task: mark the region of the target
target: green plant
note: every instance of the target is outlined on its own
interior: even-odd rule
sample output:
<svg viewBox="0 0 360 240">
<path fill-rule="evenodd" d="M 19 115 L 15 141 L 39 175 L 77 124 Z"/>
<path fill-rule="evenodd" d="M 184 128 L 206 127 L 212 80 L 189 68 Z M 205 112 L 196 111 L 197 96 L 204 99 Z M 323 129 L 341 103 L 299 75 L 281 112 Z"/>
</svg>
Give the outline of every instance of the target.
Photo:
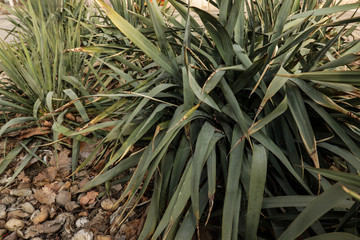
<svg viewBox="0 0 360 240">
<path fill-rule="evenodd" d="M 81 95 L 81 104 L 70 109 L 83 117 L 85 123 L 64 125 L 63 120 L 68 101 L 59 102 L 58 108 L 51 110 L 53 95 L 45 94 L 43 105 L 47 112 L 56 114 L 53 130 L 74 139 L 73 147 L 74 167 L 80 141 L 91 141 L 82 134 L 90 132 L 104 137 L 98 146 L 87 159 L 78 166 L 77 171 L 90 164 L 94 159 L 106 156 L 107 163 L 100 175 L 79 190 L 84 191 L 103 183 L 111 184 L 113 178 L 126 171 L 132 174 L 117 204 L 118 208 L 113 217 L 112 233 L 117 230 L 117 224 L 125 221 L 144 195 L 152 195 L 146 221 L 139 238 L 190 239 L 207 231 L 223 239 L 295 239 L 299 236 L 310 239 L 354 239 L 358 204 L 350 197 L 358 198 L 358 172 L 360 168 L 358 91 L 359 75 L 353 62 L 359 60 L 360 41 L 347 42 L 347 38 L 357 26 L 358 18 L 341 19 L 332 14 L 358 8 L 358 3 L 341 6 L 329 0 L 319 9 L 315 0 L 299 1 L 284 0 L 242 1 L 217 0 L 209 2 L 221 11 L 217 17 L 196 8 L 189 8 L 185 3 L 173 0 L 168 1 L 180 16 L 170 14 L 172 9 L 160 8 L 149 0 L 135 2 L 142 8 L 140 12 L 126 1 L 112 1 L 119 4 L 115 11 L 100 0 L 96 1 L 113 23 L 105 17 L 99 18 L 102 30 L 80 21 L 90 39 L 62 48 L 85 60 L 79 65 L 95 74 L 96 83 L 87 85 L 71 77 L 67 78 Z M 9 108 L 6 112 L 30 113 L 21 111 L 26 102 L 13 104 L 1 103 Z M 80 79 L 89 79 L 87 71 L 73 72 Z M 18 118 L 4 125 L 0 131 L 6 131 L 12 124 L 21 122 Z M 326 169 L 333 165 L 344 172 L 339 173 Z M 108 133 L 100 130 L 109 126 L 114 128 Z M 29 93 L 33 98 L 37 103 L 40 95 Z M 9 74 L 14 90 L 18 85 Z M 15 156 L 22 148 L 18 148 L 10 153 Z M 199 16 L 196 21 L 189 11 Z M 109 149 L 113 149 L 110 155 L 104 153 Z M 29 46 L 38 46 L 34 40 Z M 27 49 L 23 43 L 18 49 Z M 95 100 L 86 103 L 87 97 Z M 88 57 L 77 52 L 86 52 Z M 0 170 L 5 169 L 3 161 Z M 10 96 L 5 94 L 8 103 Z M 13 66 L 22 66 L 21 62 Z"/>
<path fill-rule="evenodd" d="M 117 204 L 123 203 L 118 209 L 113 229 L 129 215 L 128 204 L 138 202 L 148 189 L 152 194 L 145 225 L 139 238 L 190 239 L 195 235 L 201 235 L 204 229 L 221 228 L 221 239 L 294 239 L 299 236 L 320 235 L 309 239 L 348 238 L 355 236 L 345 232 L 353 225 L 348 216 L 356 212 L 357 203 L 349 200 L 350 196 L 341 187 L 322 177 L 319 168 L 329 168 L 332 163 L 345 171 L 357 174 L 359 163 L 358 107 L 355 103 L 358 96 L 359 74 L 350 64 L 358 59 L 359 41 L 348 43 L 346 39 L 356 27 L 357 18 L 341 20 L 332 14 L 358 8 L 358 4 L 338 6 L 330 0 L 321 8 L 317 8 L 317 1 L 256 1 L 216 1 L 211 3 L 219 8 L 220 15 L 215 16 L 196 8 L 189 8 L 200 17 L 200 24 L 192 18 L 186 5 L 177 1 L 169 0 L 182 19 L 166 14 L 160 17 L 160 10 L 156 4 L 146 1 L 151 20 L 135 28 L 100 0 L 96 1 L 115 25 L 129 40 L 134 52 L 140 52 L 153 60 L 155 69 L 132 90 L 120 90 L 102 95 L 128 102 L 128 98 L 139 97 L 111 135 L 117 134 L 118 149 L 110 156 L 102 174 L 83 187 L 82 191 L 110 180 L 121 172 L 136 166 L 131 178 Z M 144 147 L 135 153 L 130 152 L 133 145 Z M 340 160 L 334 156 L 341 152 L 347 157 Z M 80 168 L 95 157 L 95 151 Z M 131 125 L 132 134 L 125 133 Z M 345 184 L 353 185 L 351 181 L 341 181 Z M 357 188 L 346 186 L 357 192 Z M 355 23 L 355 27 L 345 28 Z M 327 211 L 331 216 L 325 218 Z"/>
<path fill-rule="evenodd" d="M 11 20 L 16 27 L 8 33 L 14 36 L 14 41 L 10 43 L 0 41 L 0 70 L 5 72 L 7 77 L 1 80 L 0 87 L 1 123 L 0 136 L 6 136 L 11 133 L 21 137 L 21 131 L 32 129 L 36 132 L 35 138 L 41 138 L 46 144 L 53 142 L 64 144 L 58 136 L 68 136 L 76 129 L 80 128 L 89 122 L 92 114 L 97 115 L 103 111 L 113 101 L 109 100 L 102 101 L 91 97 L 91 94 L 107 91 L 107 86 L 113 79 L 101 76 L 101 71 L 105 71 L 102 65 L 96 62 L 96 53 L 91 57 L 75 50 L 81 45 L 97 44 L 112 42 L 105 36 L 96 35 L 103 29 L 95 26 L 99 19 L 91 16 L 94 12 L 82 2 L 72 0 L 62 1 L 49 1 L 29 0 L 13 10 Z M 73 152 L 79 152 L 79 140 L 90 142 L 95 141 L 85 137 L 75 137 L 73 141 Z M 11 161 L 2 161 L 0 174 L 4 171 Z M 93 131 L 92 137 L 101 137 L 104 131 Z M 75 169 L 78 154 L 73 154 L 73 166 Z M 75 116 L 69 119 L 66 114 Z M 24 144 L 30 144 L 28 140 Z"/>
</svg>

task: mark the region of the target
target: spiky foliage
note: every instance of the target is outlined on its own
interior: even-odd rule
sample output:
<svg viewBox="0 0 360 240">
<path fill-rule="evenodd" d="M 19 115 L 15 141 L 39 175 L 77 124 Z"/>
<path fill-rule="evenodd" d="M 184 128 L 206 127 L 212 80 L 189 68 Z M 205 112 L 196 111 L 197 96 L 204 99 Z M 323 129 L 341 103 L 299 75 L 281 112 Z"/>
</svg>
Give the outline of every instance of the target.
<svg viewBox="0 0 360 240">
<path fill-rule="evenodd" d="M 322 8 L 317 8 L 317 1 L 305 1 L 303 5 L 298 1 L 218 1 L 210 3 L 219 8 L 220 15 L 215 16 L 196 8 L 188 8 L 181 2 L 168 0 L 181 16 L 163 15 L 157 5 L 146 1 L 151 19 L 137 29 L 100 0 L 96 0 L 116 27 L 131 41 L 131 45 L 154 61 L 153 69 L 140 84 L 130 90 L 115 92 L 109 96 L 125 102 L 132 97 L 138 97 L 116 131 L 121 142 L 103 170 L 108 170 L 86 185 L 83 190 L 109 180 L 118 173 L 136 165 L 135 170 L 118 203 L 126 201 L 118 210 L 117 223 L 121 222 L 128 213 L 127 203 L 139 202 L 146 190 L 152 189 L 152 198 L 146 223 L 139 238 L 190 239 L 205 226 L 220 226 L 222 239 L 248 239 L 265 238 L 294 239 L 303 234 L 343 237 L 349 237 L 350 233 L 334 233 L 348 229 L 352 222 L 346 217 L 355 211 L 356 202 L 347 201 L 351 197 L 339 186 L 319 175 L 333 164 L 341 164 L 342 170 L 356 174 L 359 169 L 359 158 L 358 109 L 355 103 L 358 96 L 359 74 L 350 64 L 358 59 L 359 41 L 345 42 L 354 27 L 349 30 L 348 25 L 357 22 L 357 18 L 342 20 L 331 14 L 357 8 L 357 4 L 338 6 L 328 0 Z M 137 145 L 145 147 L 129 156 L 131 147 Z M 329 218 L 322 217 L 329 211 L 337 215 Z M 340 152 L 347 156 L 340 160 L 334 156 Z M 326 172 L 327 177 L 337 180 L 333 172 Z M 198 15 L 199 21 L 194 20 L 189 11 Z M 134 129 L 130 135 L 124 134 L 130 126 Z"/>
<path fill-rule="evenodd" d="M 96 1 L 120 32 L 115 32 L 116 44 L 88 46 L 77 49 L 92 54 L 99 54 L 99 60 L 111 69 L 105 76 L 117 77 L 122 84 L 109 92 L 105 91 L 94 96 L 111 100 L 106 110 L 94 118 L 81 131 L 70 134 L 75 138 L 86 132 L 104 127 L 103 119 L 112 117 L 114 121 L 106 124 L 115 126 L 98 147 L 77 169 L 83 168 L 98 156 L 101 146 L 110 146 L 115 152 L 106 155 L 107 164 L 99 176 L 84 186 L 81 191 L 109 181 L 128 169 L 135 168 L 118 203 L 122 205 L 118 208 L 112 231 L 128 216 L 130 204 L 138 203 L 144 194 L 152 194 L 145 224 L 139 238 L 190 239 L 195 235 L 201 235 L 203 229 L 214 230 L 213 234 L 225 239 L 291 239 L 319 235 L 308 239 L 353 238 L 356 233 L 348 230 L 356 228 L 357 203 L 350 196 L 358 197 L 359 178 L 357 174 L 360 167 L 358 95 L 359 75 L 352 63 L 358 60 L 359 41 L 346 42 L 359 18 L 341 19 L 332 14 L 358 8 L 358 4 L 339 6 L 329 0 L 319 9 L 315 0 L 309 0 L 304 2 L 288 0 L 239 1 L 219 0 L 210 2 L 221 11 L 217 17 L 196 8 L 188 8 L 185 3 L 173 0 L 168 1 L 177 10 L 178 17 L 162 11 L 156 4 L 147 0 L 144 15 L 127 12 L 141 20 L 141 24 L 130 23 L 101 0 Z M 344 172 L 336 172 L 327 169 L 334 166 Z M 151 19 L 143 18 L 148 13 Z"/>
</svg>

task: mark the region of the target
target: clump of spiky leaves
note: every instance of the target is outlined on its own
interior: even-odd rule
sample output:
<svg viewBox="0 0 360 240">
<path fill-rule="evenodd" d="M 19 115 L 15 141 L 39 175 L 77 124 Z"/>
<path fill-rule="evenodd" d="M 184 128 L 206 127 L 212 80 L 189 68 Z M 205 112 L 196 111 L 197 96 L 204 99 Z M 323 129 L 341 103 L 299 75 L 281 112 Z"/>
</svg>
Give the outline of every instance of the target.
<svg viewBox="0 0 360 240">
<path fill-rule="evenodd" d="M 183 2 L 168 0 L 182 17 L 162 16 L 157 5 L 146 0 L 151 19 L 136 29 L 101 0 L 96 1 L 112 21 L 129 40 L 135 51 L 144 53 L 154 61 L 154 70 L 150 71 L 147 79 L 130 91 L 115 91 L 109 96 L 124 101 L 131 96 L 139 98 L 112 133 L 112 139 L 117 135 L 119 144 L 116 151 L 110 156 L 102 174 L 82 189 L 87 189 L 110 180 L 121 172 L 135 166 L 135 170 L 118 203 L 124 202 L 115 215 L 114 226 L 127 218 L 129 203 L 139 202 L 145 191 L 151 189 L 152 197 L 147 214 L 147 219 L 139 238 L 190 239 L 204 228 L 220 230 L 222 239 L 294 239 L 300 236 L 319 235 L 323 237 L 352 238 L 349 227 L 357 227 L 353 218 L 357 205 L 339 184 L 334 184 L 318 174 L 341 182 L 355 197 L 360 159 L 357 99 L 358 95 L 359 73 L 345 67 L 358 59 L 359 41 L 345 42 L 354 27 L 347 28 L 348 24 L 357 24 L 357 18 L 341 20 L 331 14 L 358 8 L 357 4 L 338 6 L 330 0 L 320 9 L 315 1 L 256 1 L 223 1 L 210 2 L 219 8 L 220 14 L 215 16 L 196 8 L 190 9 L 200 17 L 200 23 L 194 20 Z M 327 170 L 332 164 L 343 170 L 342 174 Z M 135 153 L 131 151 L 133 145 L 144 147 Z M 336 153 L 344 158 L 335 158 Z M 128 135 L 129 127 L 134 130 Z"/>
<path fill-rule="evenodd" d="M 35 0 L 23 1 L 23 6 L 18 6 L 11 12 L 13 17 L 9 20 L 14 23 L 15 27 L 10 33 L 15 39 L 10 43 L 0 42 L 0 70 L 5 72 L 7 78 L 1 79 L 0 94 L 1 120 L 0 137 L 17 134 L 18 139 L 22 129 L 30 128 L 46 142 L 52 142 L 59 143 L 59 136 L 70 137 L 73 131 L 82 127 L 89 122 L 92 115 L 97 115 L 105 110 L 109 105 L 113 105 L 114 100 L 109 99 L 103 100 L 92 98 L 91 94 L 107 91 L 111 89 L 110 85 L 117 87 L 117 76 L 102 75 L 101 71 L 108 71 L 108 69 L 101 61 L 97 61 L 97 54 L 90 56 L 77 51 L 77 47 L 92 44 L 110 43 L 115 38 L 109 39 L 103 32 L 107 30 L 96 26 L 99 17 L 93 17 L 95 11 L 85 5 L 84 1 L 66 0 L 43 1 Z M 73 140 L 73 164 L 75 169 L 79 148 L 79 140 L 93 142 L 90 138 L 76 136 Z M 106 131 L 100 130 L 104 126 L 92 130 L 93 136 L 102 137 Z M 4 171 L 14 157 L 0 163 L 0 173 Z M 30 142 L 25 140 L 24 145 Z"/>
<path fill-rule="evenodd" d="M 142 24 L 133 26 L 100 0 L 96 0 L 121 33 L 117 45 L 83 47 L 77 50 L 96 54 L 100 52 L 113 54 L 99 60 L 112 69 L 105 76 L 117 76 L 122 85 L 109 93 L 105 91 L 92 97 L 109 99 L 107 108 L 80 131 L 71 133 L 74 137 L 109 124 L 115 126 L 101 143 L 116 150 L 107 156 L 108 163 L 101 174 L 81 190 L 87 189 L 110 180 L 127 169 L 135 169 L 118 203 L 124 202 L 115 215 L 113 231 L 118 223 L 124 221 L 129 213 L 129 204 L 137 203 L 148 189 L 152 196 L 145 224 L 139 239 L 153 238 L 190 239 L 205 228 L 226 239 L 274 239 L 294 239 L 299 236 L 320 235 L 324 238 L 353 238 L 348 229 L 356 227 L 354 216 L 358 206 L 349 196 L 357 196 L 359 161 L 358 107 L 357 102 L 359 80 L 357 71 L 344 71 L 345 67 L 358 59 L 359 41 L 347 43 L 344 38 L 355 28 L 346 25 L 356 23 L 357 18 L 342 20 L 328 15 L 357 8 L 356 4 L 337 6 L 330 0 L 320 9 L 316 9 L 316 1 L 281 1 L 273 0 L 253 2 L 220 0 L 211 3 L 219 8 L 220 14 L 215 17 L 199 9 L 190 9 L 200 17 L 200 24 L 190 15 L 185 4 L 174 0 L 168 0 L 180 14 L 179 18 L 161 12 L 157 4 L 146 1 L 151 21 L 133 12 L 127 13 L 142 20 Z M 97 148 L 79 168 L 85 167 L 99 152 Z M 98 123 L 109 116 L 122 117 L 109 123 Z M 344 172 L 340 173 L 327 170 L 332 164 Z M 319 173 L 344 185 L 336 184 L 322 177 L 319 183 Z M 335 158 L 334 154 L 340 154 L 343 158 Z M 155 62 L 149 64 L 149 57 Z M 121 62 L 120 68 L 115 62 Z M 132 151 L 135 144 L 137 151 Z"/>
</svg>

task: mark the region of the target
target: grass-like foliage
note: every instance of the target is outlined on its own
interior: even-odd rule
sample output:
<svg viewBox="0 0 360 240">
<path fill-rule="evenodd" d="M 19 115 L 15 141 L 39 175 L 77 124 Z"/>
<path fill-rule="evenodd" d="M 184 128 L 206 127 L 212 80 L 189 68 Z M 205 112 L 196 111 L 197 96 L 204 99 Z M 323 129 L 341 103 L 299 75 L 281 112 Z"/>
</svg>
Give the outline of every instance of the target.
<svg viewBox="0 0 360 240">
<path fill-rule="evenodd" d="M 107 35 L 106 42 L 88 44 L 78 41 L 64 48 L 88 53 L 103 69 L 90 61 L 78 63 L 66 72 L 80 79 L 87 75 L 78 69 L 91 69 L 101 85 L 96 93 L 79 88 L 81 94 L 98 100 L 92 109 L 81 104 L 75 105 L 78 113 L 85 122 L 81 129 L 67 135 L 77 141 L 85 141 L 81 134 L 96 131 L 107 126 L 115 126 L 103 139 L 97 148 L 77 169 L 81 169 L 98 157 L 102 157 L 100 149 L 113 149 L 113 153 L 107 155 L 107 163 L 100 175 L 79 191 L 84 191 L 109 181 L 132 167 L 131 176 L 119 200 L 115 224 L 123 222 L 129 214 L 129 205 L 139 202 L 144 194 L 152 194 L 147 213 L 147 219 L 138 239 L 191 239 L 208 231 L 222 239 L 295 239 L 299 237 L 311 239 L 353 239 L 358 233 L 357 224 L 358 200 L 360 160 L 359 97 L 360 74 L 355 63 L 359 58 L 360 40 L 348 41 L 358 24 L 359 18 L 340 18 L 341 13 L 359 8 L 359 4 L 337 5 L 333 0 L 327 0 L 321 8 L 315 0 L 300 1 L 286 0 L 239 1 L 219 0 L 209 2 L 219 9 L 219 14 L 215 16 L 179 1 L 169 0 L 161 8 L 153 1 L 113 1 L 114 10 L 101 0 L 95 0 L 112 24 L 105 17 L 102 24 L 107 26 L 100 35 Z M 16 79 L 24 79 L 25 84 L 31 82 L 24 76 L 11 75 L 11 68 L 6 68 L 5 58 L 1 58 L 1 67 L 7 72 L 14 85 L 19 87 L 29 99 L 46 103 L 58 98 L 66 88 L 47 90 L 46 94 L 26 91 Z M 34 39 L 32 43 L 13 45 L 14 51 L 24 54 L 10 59 L 25 59 L 29 48 L 41 49 Z M 31 67 L 29 61 L 17 61 L 16 66 L 32 76 L 33 69 L 43 72 L 46 67 Z M 108 79 L 116 79 L 121 84 L 108 88 Z M 59 122 L 53 130 L 59 133 L 64 126 Z M 100 114 L 90 110 L 96 108 L 105 109 Z M 16 102 L 19 107 L 26 109 L 25 102 Z"/>
</svg>

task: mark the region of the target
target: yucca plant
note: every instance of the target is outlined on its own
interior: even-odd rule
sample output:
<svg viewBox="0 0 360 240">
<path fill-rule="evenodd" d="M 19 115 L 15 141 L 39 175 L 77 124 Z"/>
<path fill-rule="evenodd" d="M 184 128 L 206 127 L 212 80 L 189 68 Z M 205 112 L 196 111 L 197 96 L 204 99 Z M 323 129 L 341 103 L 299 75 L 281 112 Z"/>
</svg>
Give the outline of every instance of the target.
<svg viewBox="0 0 360 240">
<path fill-rule="evenodd" d="M 333 14 L 357 8 L 359 4 L 336 5 L 335 1 L 329 0 L 319 9 L 315 0 L 299 1 L 284 0 L 240 1 L 219 0 L 209 2 L 219 9 L 219 15 L 215 16 L 179 1 L 168 0 L 180 16 L 171 15 L 169 11 L 163 12 L 156 3 L 146 0 L 141 14 L 134 12 L 127 1 L 125 12 L 115 11 L 100 0 L 95 0 L 118 29 L 114 29 L 105 18 L 103 22 L 103 31 L 95 34 L 97 38 L 106 37 L 109 43 L 88 45 L 92 40 L 79 42 L 69 49 L 89 53 L 97 62 L 96 66 L 90 59 L 84 69 L 102 69 L 94 92 L 83 90 L 84 84 L 74 83 L 84 95 L 96 100 L 90 104 L 101 103 L 99 113 L 82 104 L 72 110 L 83 116 L 93 114 L 79 129 L 70 131 L 61 124 L 64 114 L 51 110 L 59 115 L 53 130 L 76 139 L 73 149 L 76 153 L 79 141 L 90 141 L 81 134 L 97 131 L 108 126 L 114 127 L 94 151 L 76 170 L 81 169 L 110 148 L 114 151 L 106 155 L 107 164 L 99 176 L 79 190 L 84 191 L 99 184 L 108 183 L 125 171 L 132 174 L 118 202 L 119 208 L 112 216 L 114 232 L 146 194 L 152 196 L 147 211 L 147 219 L 138 239 L 190 239 L 208 232 L 217 238 L 228 239 L 295 239 L 299 237 L 311 239 L 352 239 L 357 236 L 357 215 L 359 184 L 358 171 L 360 167 L 358 90 L 359 80 L 354 62 L 358 60 L 359 40 L 348 42 L 348 38 L 357 26 L 358 18 L 342 19 Z M 45 94 L 45 108 L 54 96 Z M 24 101 L 7 107 L 26 106 Z M 120 83 L 109 88 L 114 79 Z M 14 121 L 2 128 L 4 132 Z"/>
<path fill-rule="evenodd" d="M 356 224 L 357 203 L 351 199 L 359 191 L 358 172 L 360 166 L 358 94 L 359 74 L 351 64 L 358 59 L 359 41 L 347 42 L 347 38 L 357 26 L 358 18 L 342 19 L 333 14 L 357 8 L 360 4 L 336 5 L 335 1 L 329 0 L 319 9 L 317 1 L 234 1 L 221 0 L 209 2 L 219 8 L 219 15 L 213 16 L 200 9 L 188 7 L 185 3 L 169 0 L 181 17 L 163 14 L 157 4 L 146 1 L 151 20 L 135 28 L 101 0 L 96 0 L 116 27 L 127 37 L 134 51 L 155 61 L 144 69 L 147 73 L 132 90 L 119 90 L 97 96 L 119 99 L 110 112 L 134 99 L 128 112 L 105 140 L 116 139 L 115 152 L 110 156 L 102 174 L 83 187 L 82 191 L 110 180 L 125 170 L 136 167 L 119 201 L 120 206 L 114 215 L 113 230 L 129 216 L 129 204 L 138 203 L 149 190 L 153 194 L 147 212 L 147 220 L 138 239 L 189 239 L 206 231 L 224 239 L 295 239 L 300 236 L 310 239 L 352 239 L 357 235 Z M 80 168 L 95 158 L 95 151 Z M 194 12 L 201 20 L 195 21 L 189 11 Z M 339 169 L 343 172 L 330 171 L 330 167 Z M 141 147 L 137 152 L 132 151 L 133 146 Z M 90 47 L 81 50 L 91 52 Z"/>
<path fill-rule="evenodd" d="M 7 77 L 1 80 L 0 87 L 1 124 L 0 137 L 17 134 L 20 139 L 22 130 L 38 132 L 33 135 L 46 143 L 53 142 L 63 144 L 61 136 L 66 137 L 89 122 L 92 115 L 97 115 L 114 102 L 108 99 L 104 101 L 100 99 L 96 100 L 89 95 L 109 90 L 114 77 L 102 76 L 101 71 L 107 71 L 102 63 L 96 60 L 96 54 L 90 56 L 76 51 L 76 48 L 82 45 L 109 43 L 113 40 L 102 33 L 107 30 L 96 25 L 99 21 L 99 17 L 93 17 L 95 11 L 85 5 L 83 1 L 63 0 L 50 1 L 30 0 L 11 10 L 12 16 L 10 20 L 16 27 L 8 33 L 14 36 L 12 43 L 0 42 L 0 71 L 5 73 Z M 75 169 L 80 145 L 78 139 L 89 142 L 95 141 L 85 137 L 78 137 L 72 140 L 73 146 L 67 146 L 73 149 L 73 168 Z M 14 157 L 1 162 L 0 173 L 4 171 Z M 94 138 L 103 136 L 104 131 L 100 130 L 91 132 Z M 29 141 L 23 143 L 30 145 Z"/>
</svg>

